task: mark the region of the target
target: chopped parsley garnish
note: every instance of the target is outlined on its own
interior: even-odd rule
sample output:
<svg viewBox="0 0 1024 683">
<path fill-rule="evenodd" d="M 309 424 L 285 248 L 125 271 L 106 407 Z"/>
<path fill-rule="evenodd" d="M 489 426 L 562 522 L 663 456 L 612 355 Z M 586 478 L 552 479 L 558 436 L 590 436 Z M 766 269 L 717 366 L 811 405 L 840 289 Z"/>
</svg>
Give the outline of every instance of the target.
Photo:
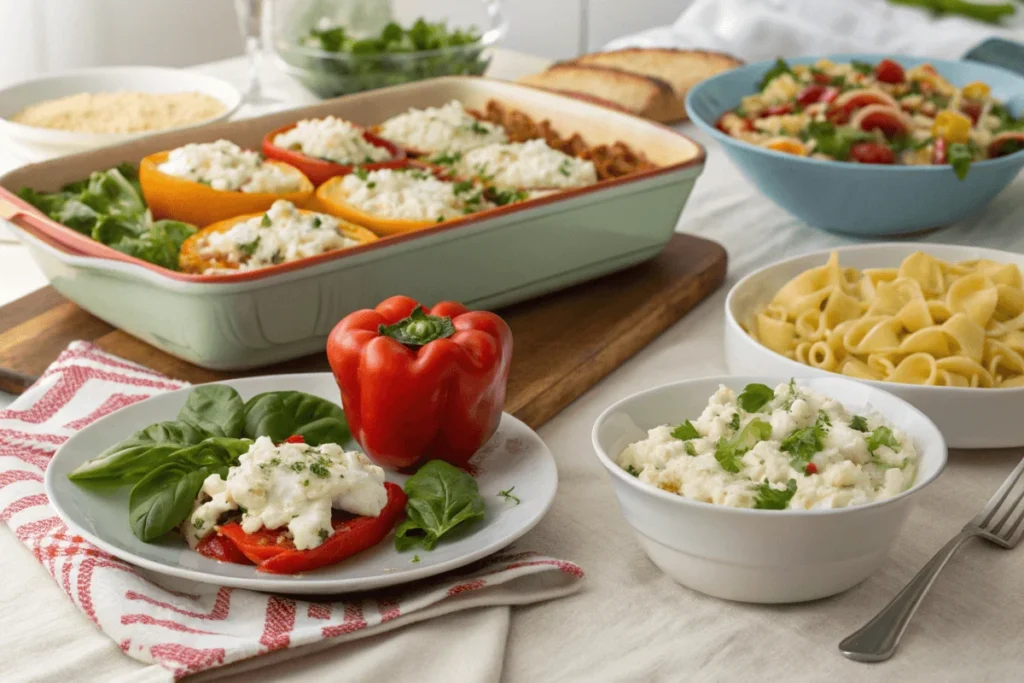
<svg viewBox="0 0 1024 683">
<path fill-rule="evenodd" d="M 193 525 L 195 529 L 202 529 L 204 525 L 204 519 L 198 517 L 193 519 Z"/>
<path fill-rule="evenodd" d="M 817 417 L 816 422 L 816 426 L 825 427 L 831 427 L 831 420 L 826 411 L 820 410 Z"/>
<path fill-rule="evenodd" d="M 466 127 L 472 132 L 477 134 L 484 135 L 489 134 L 489 129 L 476 120 L 475 120 Z"/>
<path fill-rule="evenodd" d="M 745 387 L 738 397 L 737 402 L 743 410 L 749 413 L 754 413 L 758 411 L 767 403 L 774 399 L 774 390 L 763 384 L 750 384 Z"/>
<path fill-rule="evenodd" d="M 856 71 L 864 75 L 872 75 L 874 71 L 874 67 L 871 63 L 855 60 L 851 60 L 851 67 Z"/>
<path fill-rule="evenodd" d="M 371 181 L 366 183 L 367 190 L 368 189 L 372 189 L 376 187 L 376 183 L 375 181 Z"/>
<path fill-rule="evenodd" d="M 313 463 L 309 465 L 309 471 L 311 473 L 319 478 L 327 478 L 330 476 L 330 472 L 325 462 L 321 460 Z"/>
<path fill-rule="evenodd" d="M 260 238 L 258 235 L 256 239 L 251 242 L 243 244 L 239 244 L 238 247 L 241 252 L 247 256 L 252 256 L 258 248 L 260 242 Z"/>
<path fill-rule="evenodd" d="M 498 189 L 490 186 L 488 192 L 492 202 L 498 206 L 502 206 L 526 200 L 529 196 L 528 192 L 524 190 L 514 189 Z"/>
<path fill-rule="evenodd" d="M 411 561 L 413 563 L 418 563 L 421 561 L 419 555 L 417 554 L 416 556 L 415 554 Z"/>
<path fill-rule="evenodd" d="M 812 459 L 815 454 L 823 450 L 826 433 L 826 428 L 819 423 L 815 425 L 795 431 L 781 441 L 780 450 L 789 454 L 794 468 L 801 469 Z"/>
<path fill-rule="evenodd" d="M 330 532 L 326 529 L 321 528 L 318 532 L 321 542 L 325 542 L 328 538 L 330 536 Z"/>
<path fill-rule="evenodd" d="M 738 430 L 740 427 L 740 416 L 738 412 L 735 412 L 730 420 L 729 425 L 733 430 Z"/>
<path fill-rule="evenodd" d="M 792 75 L 793 71 L 785 60 L 779 58 L 773 66 L 764 75 L 758 87 L 762 92 L 770 82 L 777 77 L 787 73 Z"/>
<path fill-rule="evenodd" d="M 691 441 L 686 441 L 684 444 L 684 450 L 688 455 L 693 456 L 697 455 L 695 447 Z"/>
<path fill-rule="evenodd" d="M 457 195 L 466 192 L 470 190 L 474 187 L 474 183 L 470 180 L 461 181 L 453 184 L 453 193 Z"/>
<path fill-rule="evenodd" d="M 521 501 L 517 496 L 512 493 L 516 487 L 513 486 L 506 490 L 499 491 L 498 496 L 503 498 L 507 501 L 514 501 L 516 505 L 519 505 Z"/>
<path fill-rule="evenodd" d="M 312 223 L 312 228 L 316 229 L 321 227 L 322 223 L 322 219 L 318 216 L 317 216 L 313 218 Z"/>
<path fill-rule="evenodd" d="M 637 469 L 632 465 L 626 467 L 627 473 L 635 477 L 639 477 L 641 471 Z"/>
<path fill-rule="evenodd" d="M 771 437 L 771 425 L 755 417 L 744 428 L 731 439 L 721 437 L 716 444 L 715 458 L 726 471 L 736 473 L 740 471 L 740 458 L 759 442 Z"/>
<path fill-rule="evenodd" d="M 438 216 L 435 222 L 437 223 L 441 223 L 445 220 L 443 216 Z"/>
<path fill-rule="evenodd" d="M 796 491 L 797 483 L 795 479 L 789 479 L 784 489 L 776 489 L 766 480 L 756 487 L 755 509 L 781 510 L 786 508 Z"/>
<path fill-rule="evenodd" d="M 358 166 L 353 168 L 352 173 L 358 178 L 365 181 L 368 177 L 368 170 Z"/>
<path fill-rule="evenodd" d="M 450 166 L 455 164 L 462 159 L 462 152 L 445 152 L 435 156 L 430 160 L 433 164 Z"/>
<path fill-rule="evenodd" d="M 672 430 L 671 435 L 673 438 L 683 440 L 685 441 L 691 439 L 700 438 L 700 434 L 689 420 L 685 420 L 684 422 L 677 426 Z"/>
<path fill-rule="evenodd" d="M 290 469 L 297 473 L 305 470 L 305 464 L 300 461 L 296 461 L 290 464 Z"/>
<path fill-rule="evenodd" d="M 569 167 L 571 163 L 569 159 L 564 159 L 561 163 L 559 167 L 558 172 L 562 175 L 566 177 L 570 177 L 570 169 Z"/>
<path fill-rule="evenodd" d="M 271 262 L 274 264 L 279 264 L 284 261 L 284 257 L 279 248 L 278 250 L 275 250 L 271 257 Z"/>
<path fill-rule="evenodd" d="M 867 420 L 863 417 L 859 415 L 854 415 L 850 421 L 849 426 L 851 429 L 865 433 L 869 431 Z"/>
<path fill-rule="evenodd" d="M 268 214 L 264 214 L 262 218 L 260 223 L 261 227 L 270 227 L 272 224 L 272 220 Z"/>
<path fill-rule="evenodd" d="M 884 426 L 880 426 L 873 430 L 866 438 L 866 443 L 869 451 L 873 456 L 878 448 L 885 446 L 894 451 L 899 451 L 901 447 L 900 443 L 894 436 L 889 428 Z"/>
<path fill-rule="evenodd" d="M 311 480 L 307 479 L 303 481 L 303 486 L 307 487 L 310 485 L 310 481 Z"/>
</svg>

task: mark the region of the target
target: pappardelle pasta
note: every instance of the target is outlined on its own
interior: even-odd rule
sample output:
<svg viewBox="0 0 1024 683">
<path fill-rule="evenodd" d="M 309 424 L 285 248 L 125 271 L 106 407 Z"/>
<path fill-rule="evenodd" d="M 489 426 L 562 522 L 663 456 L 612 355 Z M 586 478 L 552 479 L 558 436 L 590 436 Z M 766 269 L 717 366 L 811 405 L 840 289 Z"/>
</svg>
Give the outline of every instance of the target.
<svg viewBox="0 0 1024 683">
<path fill-rule="evenodd" d="M 786 283 L 746 327 L 749 334 L 765 346 L 805 365 L 862 379 L 955 387 L 996 388 L 1024 387 L 1024 282 L 1019 267 L 987 260 L 946 262 L 919 251 L 909 256 L 896 268 L 853 269 L 840 267 L 837 252 L 832 252 L 826 264 L 807 270 Z"/>
</svg>

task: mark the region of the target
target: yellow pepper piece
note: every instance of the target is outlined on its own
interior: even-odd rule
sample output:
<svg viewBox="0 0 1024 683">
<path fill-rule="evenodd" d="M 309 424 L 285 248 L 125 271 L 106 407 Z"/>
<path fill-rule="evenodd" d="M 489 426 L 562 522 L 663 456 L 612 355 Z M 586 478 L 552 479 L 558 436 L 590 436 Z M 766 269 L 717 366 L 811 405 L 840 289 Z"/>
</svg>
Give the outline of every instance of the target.
<svg viewBox="0 0 1024 683">
<path fill-rule="evenodd" d="M 975 81 L 963 87 L 962 92 L 965 97 L 973 99 L 983 99 L 989 96 L 990 92 L 990 89 L 988 85 L 979 81 Z"/>
<path fill-rule="evenodd" d="M 966 143 L 970 140 L 971 119 L 961 113 L 949 110 L 942 110 L 936 116 L 932 128 L 932 136 L 946 140 L 950 143 Z"/>
<path fill-rule="evenodd" d="M 795 140 L 784 138 L 779 138 L 768 141 L 764 146 L 769 149 L 799 156 L 807 156 L 807 150 L 805 146 L 799 142 Z"/>
</svg>

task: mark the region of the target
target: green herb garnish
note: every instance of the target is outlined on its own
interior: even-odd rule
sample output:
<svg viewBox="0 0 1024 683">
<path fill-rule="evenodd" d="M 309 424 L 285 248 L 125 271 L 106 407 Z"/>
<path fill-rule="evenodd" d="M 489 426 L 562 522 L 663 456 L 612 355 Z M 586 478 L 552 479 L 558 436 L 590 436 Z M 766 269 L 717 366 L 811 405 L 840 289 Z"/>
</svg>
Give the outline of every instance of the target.
<svg viewBox="0 0 1024 683">
<path fill-rule="evenodd" d="M 851 419 L 849 426 L 851 429 L 865 433 L 869 431 L 867 420 L 863 417 L 859 415 L 854 415 Z"/>
<path fill-rule="evenodd" d="M 866 443 L 869 451 L 873 456 L 878 448 L 885 446 L 897 452 L 901 449 L 901 444 L 894 436 L 889 428 L 884 426 L 880 426 L 873 430 L 866 438 Z"/>
<path fill-rule="evenodd" d="M 815 425 L 795 431 L 781 441 L 780 450 L 789 454 L 795 469 L 802 469 L 813 457 L 817 453 L 824 449 L 826 430 L 819 422 Z"/>
<path fill-rule="evenodd" d="M 641 471 L 637 469 L 632 465 L 626 466 L 626 472 L 631 475 L 635 477 L 639 477 Z"/>
<path fill-rule="evenodd" d="M 318 461 L 310 464 L 309 467 L 309 472 L 320 478 L 327 478 L 330 476 L 330 472 L 326 464 L 322 461 Z"/>
<path fill-rule="evenodd" d="M 784 489 L 776 489 L 766 480 L 756 487 L 755 509 L 783 510 L 787 507 L 797 488 L 797 482 L 793 479 L 789 479 Z"/>
<path fill-rule="evenodd" d="M 256 251 L 260 243 L 260 238 L 258 235 L 256 239 L 251 242 L 243 244 L 238 244 L 239 251 L 248 256 L 252 256 Z"/>
<path fill-rule="evenodd" d="M 973 160 L 973 154 L 969 145 L 962 143 L 952 143 L 947 145 L 947 159 L 951 165 L 955 173 L 960 180 L 964 179 L 968 173 L 971 164 Z"/>
<path fill-rule="evenodd" d="M 743 410 L 749 413 L 753 413 L 757 412 L 767 403 L 774 399 L 774 390 L 763 384 L 751 384 L 746 386 L 738 397 L 737 402 Z"/>
<path fill-rule="evenodd" d="M 738 412 L 735 412 L 732 417 L 729 423 L 730 428 L 734 430 L 739 430 L 741 422 L 740 416 Z"/>
<path fill-rule="evenodd" d="M 263 214 L 262 218 L 260 223 L 261 227 L 270 227 L 272 224 L 272 220 L 268 214 Z"/>
<path fill-rule="evenodd" d="M 321 528 L 318 532 L 319 537 L 322 542 L 326 542 L 330 535 L 330 532 L 326 529 Z"/>
<path fill-rule="evenodd" d="M 740 471 L 740 458 L 759 442 L 771 437 L 771 425 L 755 417 L 738 433 L 731 440 L 723 437 L 716 443 L 715 458 L 726 471 L 736 473 Z"/>
<path fill-rule="evenodd" d="M 695 447 L 691 441 L 685 441 L 684 444 L 684 450 L 688 455 L 692 456 L 696 456 L 697 454 Z"/>
<path fill-rule="evenodd" d="M 850 64 L 855 71 L 864 75 L 872 75 L 874 72 L 874 66 L 867 62 L 855 60 L 852 60 Z"/>
<path fill-rule="evenodd" d="M 775 63 L 764 75 L 758 86 L 759 90 L 763 91 L 770 82 L 777 77 L 787 73 L 792 75 L 793 71 L 786 61 L 780 58 L 778 58 Z"/>
<path fill-rule="evenodd" d="M 512 493 L 516 486 L 513 486 L 506 490 L 499 491 L 498 496 L 503 498 L 507 501 L 514 501 L 516 505 L 519 505 L 521 502 L 517 496 Z"/>
<path fill-rule="evenodd" d="M 689 420 L 685 420 L 684 422 L 674 428 L 671 433 L 671 436 L 676 439 L 685 440 L 700 438 L 700 434 Z"/>
</svg>

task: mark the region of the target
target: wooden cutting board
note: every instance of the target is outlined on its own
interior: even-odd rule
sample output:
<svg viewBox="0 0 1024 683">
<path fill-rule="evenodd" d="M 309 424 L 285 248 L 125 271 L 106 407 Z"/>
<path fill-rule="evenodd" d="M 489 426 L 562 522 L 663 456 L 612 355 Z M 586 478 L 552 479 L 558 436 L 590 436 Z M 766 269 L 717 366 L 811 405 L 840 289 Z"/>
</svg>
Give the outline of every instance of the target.
<svg viewBox="0 0 1024 683">
<path fill-rule="evenodd" d="M 657 258 L 606 277 L 499 310 L 514 333 L 514 353 L 505 409 L 536 429 L 624 362 L 718 288 L 726 278 L 727 254 L 718 243 L 689 235 L 676 234 Z M 18 394 L 30 385 L 72 340 L 86 340 L 109 352 L 175 378 L 197 383 L 241 376 L 330 370 L 323 352 L 253 371 L 230 373 L 203 369 L 169 355 L 105 323 L 47 287 L 0 308 L 0 390 Z"/>
</svg>

